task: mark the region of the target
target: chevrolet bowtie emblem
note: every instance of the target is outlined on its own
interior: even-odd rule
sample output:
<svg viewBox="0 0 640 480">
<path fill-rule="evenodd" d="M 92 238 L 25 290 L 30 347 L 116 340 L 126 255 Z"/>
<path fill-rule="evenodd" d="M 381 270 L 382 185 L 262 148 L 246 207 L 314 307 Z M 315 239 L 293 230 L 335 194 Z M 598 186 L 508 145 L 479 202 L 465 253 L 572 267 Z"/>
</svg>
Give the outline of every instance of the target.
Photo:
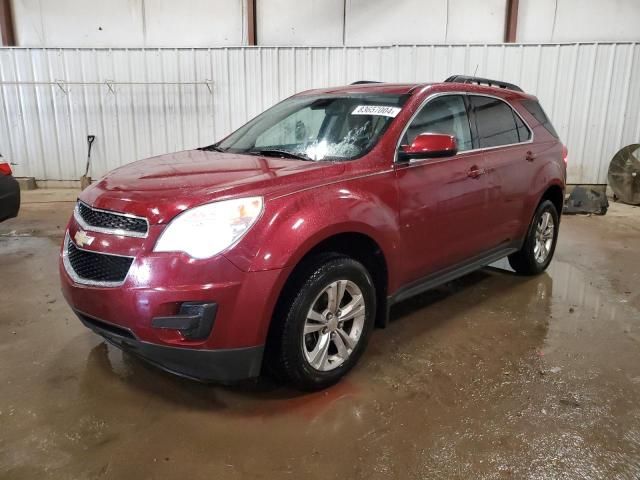
<svg viewBox="0 0 640 480">
<path fill-rule="evenodd" d="M 80 229 L 75 233 L 74 238 L 75 242 L 77 246 L 81 247 L 85 245 L 90 245 L 94 241 L 95 237 L 90 236 L 83 230 Z"/>
</svg>

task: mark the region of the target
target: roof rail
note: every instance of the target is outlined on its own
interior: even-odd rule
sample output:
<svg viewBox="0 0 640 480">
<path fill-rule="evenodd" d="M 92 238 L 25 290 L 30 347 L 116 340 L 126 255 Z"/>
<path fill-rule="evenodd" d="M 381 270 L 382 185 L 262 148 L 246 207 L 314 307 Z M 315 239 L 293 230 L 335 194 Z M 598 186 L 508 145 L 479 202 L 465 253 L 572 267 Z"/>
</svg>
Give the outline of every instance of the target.
<svg viewBox="0 0 640 480">
<path fill-rule="evenodd" d="M 371 84 L 384 83 L 379 81 L 360 80 L 358 81 L 352 82 L 350 85 L 370 84 Z"/>
<path fill-rule="evenodd" d="M 480 85 L 487 85 L 491 87 L 495 87 L 512 90 L 522 92 L 524 91 L 518 86 L 514 84 L 502 81 L 489 79 L 480 77 L 459 75 L 454 75 L 447 78 L 444 82 L 461 83 L 474 83 Z"/>
</svg>

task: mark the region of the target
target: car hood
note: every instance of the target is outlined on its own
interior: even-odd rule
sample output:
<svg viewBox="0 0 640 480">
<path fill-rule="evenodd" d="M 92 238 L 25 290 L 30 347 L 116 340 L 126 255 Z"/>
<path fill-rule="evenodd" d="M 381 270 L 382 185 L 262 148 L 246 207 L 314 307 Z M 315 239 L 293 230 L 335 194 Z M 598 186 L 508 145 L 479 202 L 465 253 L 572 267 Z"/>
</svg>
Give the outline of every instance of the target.
<svg viewBox="0 0 640 480">
<path fill-rule="evenodd" d="M 322 184 L 341 175 L 345 165 L 337 162 L 317 162 L 196 150 L 190 150 L 145 159 L 117 168 L 80 194 L 81 200 L 96 208 L 126 212 L 148 218 L 151 223 L 164 223 L 187 208 L 212 201 L 243 196 L 261 195 L 267 197 L 288 193 Z"/>
</svg>

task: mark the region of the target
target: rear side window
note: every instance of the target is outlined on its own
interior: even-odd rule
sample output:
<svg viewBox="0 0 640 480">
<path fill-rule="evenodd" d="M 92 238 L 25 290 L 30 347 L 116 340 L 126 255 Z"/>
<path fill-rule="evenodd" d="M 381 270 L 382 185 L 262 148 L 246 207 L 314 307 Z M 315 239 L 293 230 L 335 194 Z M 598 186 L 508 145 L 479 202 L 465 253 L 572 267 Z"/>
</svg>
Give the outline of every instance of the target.
<svg viewBox="0 0 640 480">
<path fill-rule="evenodd" d="M 527 127 L 509 105 L 503 101 L 492 97 L 471 96 L 470 99 L 475 116 L 478 131 L 479 143 L 481 148 L 493 147 L 520 143 L 529 139 L 531 134 Z"/>
<path fill-rule="evenodd" d="M 558 134 L 544 111 L 538 101 L 532 100 L 523 100 L 521 103 L 538 122 L 552 135 L 556 138 L 559 138 Z"/>
<path fill-rule="evenodd" d="M 530 140 L 531 136 L 531 132 L 518 115 L 514 112 L 512 112 L 516 123 L 518 133 L 519 141 L 524 142 Z"/>
</svg>

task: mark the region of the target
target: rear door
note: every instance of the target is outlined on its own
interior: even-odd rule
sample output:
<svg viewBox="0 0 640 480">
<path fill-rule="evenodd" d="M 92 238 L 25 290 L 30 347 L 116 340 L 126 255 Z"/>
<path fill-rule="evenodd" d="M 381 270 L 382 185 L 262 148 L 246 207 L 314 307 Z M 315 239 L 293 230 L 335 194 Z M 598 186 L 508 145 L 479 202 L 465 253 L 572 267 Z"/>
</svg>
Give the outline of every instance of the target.
<svg viewBox="0 0 640 480">
<path fill-rule="evenodd" d="M 471 107 L 472 117 L 475 121 L 479 146 L 484 153 L 484 160 L 487 172 L 488 192 L 488 212 L 486 228 L 490 231 L 491 238 L 490 242 L 494 248 L 521 238 L 528 225 L 524 225 L 523 209 L 534 178 L 534 169 L 532 163 L 535 157 L 531 151 L 532 132 L 519 115 L 507 102 L 496 97 L 475 95 L 470 95 L 469 99 Z"/>
<path fill-rule="evenodd" d="M 439 133 L 453 135 L 458 143 L 458 154 L 450 157 L 415 160 L 408 163 L 396 163 L 396 175 L 398 186 L 403 248 L 405 252 L 404 265 L 407 276 L 406 281 L 412 281 L 459 263 L 489 249 L 488 231 L 486 227 L 488 192 L 487 175 L 483 175 L 484 168 L 483 151 L 475 150 L 464 95 L 448 94 L 434 97 L 426 103 L 410 122 L 400 143 L 407 146 L 419 133 Z"/>
</svg>

